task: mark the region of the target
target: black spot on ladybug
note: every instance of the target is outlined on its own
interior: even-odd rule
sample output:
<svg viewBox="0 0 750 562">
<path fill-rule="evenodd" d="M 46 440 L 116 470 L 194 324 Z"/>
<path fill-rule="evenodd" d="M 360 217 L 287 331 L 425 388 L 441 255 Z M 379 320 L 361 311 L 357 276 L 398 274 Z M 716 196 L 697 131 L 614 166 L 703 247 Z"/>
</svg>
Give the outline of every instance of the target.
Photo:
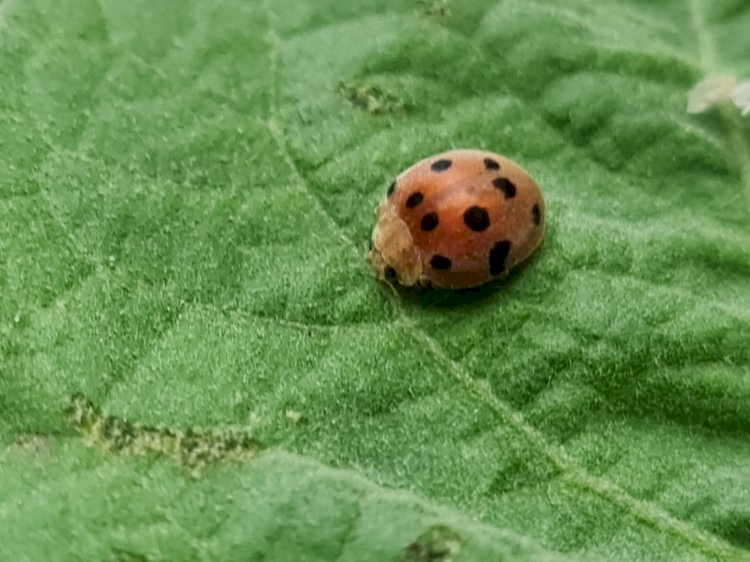
<svg viewBox="0 0 750 562">
<path fill-rule="evenodd" d="M 486 169 L 489 170 L 499 170 L 500 168 L 500 164 L 496 161 L 490 158 L 484 158 L 484 164 Z"/>
<path fill-rule="evenodd" d="M 478 232 L 486 230 L 490 224 L 488 212 L 483 208 L 476 206 L 471 206 L 464 212 L 463 219 L 465 224 L 472 230 Z"/>
<path fill-rule="evenodd" d="M 501 273 L 505 270 L 505 262 L 511 247 L 511 242 L 507 240 L 504 240 L 496 243 L 490 252 L 489 259 L 490 275 L 497 275 Z"/>
<path fill-rule="evenodd" d="M 441 255 L 437 254 L 432 257 L 430 261 L 430 265 L 434 268 L 440 270 L 447 270 L 451 268 L 452 263 L 450 259 Z"/>
<path fill-rule="evenodd" d="M 447 159 L 442 159 L 432 163 L 431 168 L 433 171 L 440 172 L 444 171 L 450 168 L 452 164 L 452 161 Z"/>
<path fill-rule="evenodd" d="M 439 219 L 437 213 L 431 212 L 424 215 L 421 220 L 421 229 L 427 232 L 431 231 L 437 227 L 439 223 Z"/>
<path fill-rule="evenodd" d="M 389 187 L 387 191 L 387 196 L 391 196 L 395 190 L 396 186 L 396 182 L 393 182 Z"/>
<path fill-rule="evenodd" d="M 386 279 L 391 280 L 396 280 L 397 274 L 396 270 L 392 267 L 391 266 L 387 266 L 385 270 L 385 275 Z"/>
<path fill-rule="evenodd" d="M 535 225 L 539 225 L 541 221 L 541 213 L 540 208 L 538 204 L 534 204 L 532 208 L 532 219 Z"/>
<path fill-rule="evenodd" d="M 497 178 L 492 182 L 494 187 L 501 190 L 504 194 L 506 199 L 513 198 L 516 194 L 516 187 L 511 181 L 506 178 Z"/>
<path fill-rule="evenodd" d="M 422 202 L 424 198 L 423 194 L 420 192 L 415 192 L 409 196 L 406 202 L 406 206 L 411 209 L 414 208 Z"/>
</svg>

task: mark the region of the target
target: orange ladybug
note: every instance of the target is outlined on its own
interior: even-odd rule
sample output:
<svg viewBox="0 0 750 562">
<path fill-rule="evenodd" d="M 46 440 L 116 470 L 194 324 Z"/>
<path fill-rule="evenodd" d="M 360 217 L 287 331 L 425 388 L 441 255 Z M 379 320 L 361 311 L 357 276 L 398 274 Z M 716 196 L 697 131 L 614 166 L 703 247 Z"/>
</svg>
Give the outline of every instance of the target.
<svg viewBox="0 0 750 562">
<path fill-rule="evenodd" d="M 513 161 L 500 155 L 480 150 L 461 149 L 449 151 L 421 160 L 400 174 L 377 208 L 369 258 L 379 278 L 406 286 L 427 286 L 456 289 L 474 287 L 503 276 L 530 256 L 541 243 L 544 233 L 544 201 L 539 188 L 529 174 Z"/>
</svg>

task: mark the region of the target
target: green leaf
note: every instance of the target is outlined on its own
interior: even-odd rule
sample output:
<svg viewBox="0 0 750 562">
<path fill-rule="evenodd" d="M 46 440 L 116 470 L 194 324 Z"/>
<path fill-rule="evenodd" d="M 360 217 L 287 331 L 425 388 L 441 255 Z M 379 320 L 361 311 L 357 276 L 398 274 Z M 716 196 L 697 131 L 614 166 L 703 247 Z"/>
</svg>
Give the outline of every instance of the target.
<svg viewBox="0 0 750 562">
<path fill-rule="evenodd" d="M 0 560 L 441 560 L 748 560 L 750 547 L 750 120 L 729 102 L 688 114 L 688 94 L 708 76 L 750 77 L 750 4 L 745 0 L 616 1 L 423 0 L 225 0 L 221 2 L 150 0 L 4 0 L 0 1 L 0 486 Z M 479 147 L 503 153 L 528 168 L 545 192 L 548 219 L 546 239 L 538 255 L 507 282 L 468 293 L 392 292 L 374 279 L 364 257 L 377 203 L 396 174 L 421 157 L 454 147 Z"/>
</svg>

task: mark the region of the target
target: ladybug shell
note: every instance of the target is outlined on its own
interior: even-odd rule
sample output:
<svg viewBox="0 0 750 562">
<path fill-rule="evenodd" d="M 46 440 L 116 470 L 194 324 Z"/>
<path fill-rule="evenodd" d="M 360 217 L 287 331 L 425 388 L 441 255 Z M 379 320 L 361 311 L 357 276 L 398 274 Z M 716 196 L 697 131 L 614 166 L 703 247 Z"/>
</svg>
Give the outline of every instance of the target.
<svg viewBox="0 0 750 562">
<path fill-rule="evenodd" d="M 407 286 L 416 285 L 450 288 L 466 288 L 480 285 L 505 275 L 513 268 L 528 258 L 541 243 L 544 232 L 544 201 L 538 186 L 525 170 L 508 158 L 486 151 L 464 149 L 445 152 L 425 159 L 405 170 L 391 187 L 388 194 L 379 204 L 369 257 L 380 278 Z"/>
</svg>

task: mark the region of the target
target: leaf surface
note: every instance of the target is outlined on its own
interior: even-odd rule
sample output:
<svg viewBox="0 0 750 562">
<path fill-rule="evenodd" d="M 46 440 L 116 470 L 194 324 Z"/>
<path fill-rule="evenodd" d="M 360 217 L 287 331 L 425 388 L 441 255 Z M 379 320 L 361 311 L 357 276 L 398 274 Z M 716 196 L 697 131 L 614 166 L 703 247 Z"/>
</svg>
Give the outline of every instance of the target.
<svg viewBox="0 0 750 562">
<path fill-rule="evenodd" d="M 0 560 L 60 560 L 750 560 L 750 121 L 728 104 L 695 116 L 687 113 L 688 92 L 708 75 L 750 76 L 750 4 L 745 0 L 520 1 L 266 0 L 239 1 L 2 0 L 0 9 L 0 457 Z M 547 237 L 539 254 L 506 283 L 468 293 L 393 293 L 374 280 L 364 259 L 375 206 L 396 174 L 416 160 L 451 147 L 480 147 L 503 153 L 527 167 L 543 189 L 548 207 Z"/>
</svg>

